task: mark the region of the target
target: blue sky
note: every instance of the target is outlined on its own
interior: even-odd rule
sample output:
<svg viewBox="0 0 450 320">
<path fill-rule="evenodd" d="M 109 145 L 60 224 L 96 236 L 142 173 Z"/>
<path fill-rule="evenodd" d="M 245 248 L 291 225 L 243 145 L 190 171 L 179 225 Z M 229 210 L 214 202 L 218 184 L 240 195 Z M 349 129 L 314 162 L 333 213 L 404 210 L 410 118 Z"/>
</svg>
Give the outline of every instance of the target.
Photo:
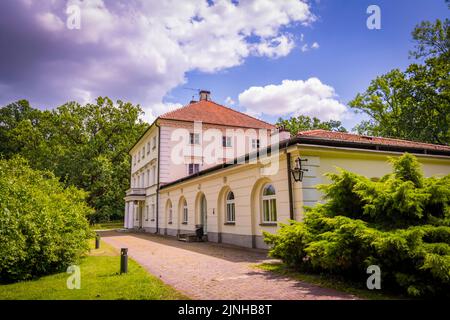
<svg viewBox="0 0 450 320">
<path fill-rule="evenodd" d="M 223 103 L 229 95 L 236 102 L 239 93 L 252 86 L 264 86 L 270 84 L 278 84 L 285 79 L 297 80 L 318 77 L 322 82 L 334 87 L 339 100 L 345 104 L 352 100 L 358 92 L 363 92 L 374 78 L 395 68 L 405 69 L 412 61 L 407 53 L 414 47 L 411 37 L 411 30 L 422 20 L 444 19 L 450 15 L 444 1 L 438 0 L 423 1 L 411 0 L 387 0 L 383 1 L 347 0 L 323 0 L 312 3 L 312 12 L 319 17 L 310 27 L 297 26 L 293 32 L 298 36 L 303 33 L 305 42 L 318 42 L 320 49 L 302 52 L 299 44 L 287 57 L 275 59 L 251 57 L 243 64 L 215 74 L 207 74 L 200 72 L 187 72 L 188 82 L 171 91 L 166 98 L 168 101 L 177 102 L 187 101 L 194 92 L 182 88 L 211 88 L 214 100 Z M 369 30 L 366 26 L 366 8 L 373 3 L 381 8 L 381 30 Z M 342 121 L 350 130 L 362 117 L 355 116 Z M 277 116 L 266 116 L 261 117 L 271 122 L 276 121 Z M 246 110 L 237 105 L 235 109 Z"/>
<path fill-rule="evenodd" d="M 450 15 L 445 0 L 309 0 L 243 0 L 238 2 L 229 0 L 187 0 L 174 3 L 157 0 L 63 0 L 57 1 L 1 0 L 0 5 L 0 42 L 9 44 L 0 49 L 0 106 L 21 99 L 28 99 L 34 107 L 45 109 L 54 108 L 68 101 L 91 102 L 98 96 L 107 96 L 141 105 L 145 113 L 145 121 L 151 121 L 158 115 L 188 103 L 196 92 L 185 88 L 209 89 L 215 101 L 274 123 L 278 118 L 301 114 L 316 116 L 323 120 L 341 120 L 349 130 L 363 118 L 352 113 L 346 105 L 357 93 L 365 90 L 372 79 L 394 68 L 404 69 L 411 61 L 407 52 L 413 48 L 411 33 L 415 25 L 424 20 L 442 19 Z M 369 30 L 366 26 L 367 15 L 366 10 L 369 5 L 378 5 L 381 10 L 381 30 Z"/>
</svg>

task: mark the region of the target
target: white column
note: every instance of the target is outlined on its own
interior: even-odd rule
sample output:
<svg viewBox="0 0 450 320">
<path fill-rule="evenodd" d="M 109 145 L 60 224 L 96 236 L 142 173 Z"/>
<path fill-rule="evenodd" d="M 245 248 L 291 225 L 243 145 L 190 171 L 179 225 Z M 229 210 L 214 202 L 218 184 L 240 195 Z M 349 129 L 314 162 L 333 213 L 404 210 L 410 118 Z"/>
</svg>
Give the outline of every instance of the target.
<svg viewBox="0 0 450 320">
<path fill-rule="evenodd" d="M 124 228 L 128 228 L 128 212 L 129 202 L 126 202 L 125 205 L 124 223 Z"/>
</svg>

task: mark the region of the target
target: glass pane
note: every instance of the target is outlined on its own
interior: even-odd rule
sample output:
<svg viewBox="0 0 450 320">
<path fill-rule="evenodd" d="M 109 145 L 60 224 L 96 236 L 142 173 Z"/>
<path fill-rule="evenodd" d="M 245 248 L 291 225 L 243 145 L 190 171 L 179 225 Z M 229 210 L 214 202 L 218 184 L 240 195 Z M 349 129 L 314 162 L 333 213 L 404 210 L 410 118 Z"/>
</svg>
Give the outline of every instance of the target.
<svg viewBox="0 0 450 320">
<path fill-rule="evenodd" d="M 235 205 L 233 202 L 232 207 L 232 220 L 234 223 L 235 219 Z"/>
<path fill-rule="evenodd" d="M 228 194 L 227 199 L 228 200 L 233 200 L 234 198 L 234 193 L 230 191 Z"/>
<path fill-rule="evenodd" d="M 275 190 L 273 186 L 274 185 L 268 185 L 264 188 L 263 195 L 267 196 L 270 195 L 275 195 Z"/>
<path fill-rule="evenodd" d="M 263 221 L 269 221 L 269 202 L 268 200 L 264 200 L 263 203 Z"/>
<path fill-rule="evenodd" d="M 276 199 L 272 199 L 270 200 L 271 208 L 271 221 L 277 221 L 276 203 Z"/>
</svg>

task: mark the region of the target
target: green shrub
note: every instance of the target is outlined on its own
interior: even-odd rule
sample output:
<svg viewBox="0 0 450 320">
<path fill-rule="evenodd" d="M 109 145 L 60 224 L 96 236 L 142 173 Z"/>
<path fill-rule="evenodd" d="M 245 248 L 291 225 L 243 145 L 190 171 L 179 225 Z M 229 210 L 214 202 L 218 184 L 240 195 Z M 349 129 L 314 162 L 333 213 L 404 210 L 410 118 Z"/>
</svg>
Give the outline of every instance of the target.
<svg viewBox="0 0 450 320">
<path fill-rule="evenodd" d="M 292 222 L 288 225 L 283 225 L 276 234 L 264 233 L 265 241 L 271 246 L 270 255 L 282 259 L 285 263 L 303 270 L 338 274 L 363 282 L 367 278 L 366 269 L 369 265 L 378 265 L 381 269 L 383 286 L 402 291 L 413 296 L 450 296 L 450 175 L 440 178 L 424 178 L 418 162 L 414 156 L 406 154 L 396 159 L 391 159 L 395 171 L 377 180 L 371 179 L 343 170 L 338 174 L 328 174 L 333 183 L 320 186 L 327 202 L 306 209 L 304 222 Z"/>
<path fill-rule="evenodd" d="M 61 270 L 76 260 L 88 250 L 87 240 L 91 235 L 86 216 L 92 210 L 85 203 L 85 192 L 72 187 L 64 188 L 52 173 L 32 170 L 22 158 L 14 158 L 10 160 L 0 160 L 0 281 L 5 282 L 21 280 Z"/>
</svg>

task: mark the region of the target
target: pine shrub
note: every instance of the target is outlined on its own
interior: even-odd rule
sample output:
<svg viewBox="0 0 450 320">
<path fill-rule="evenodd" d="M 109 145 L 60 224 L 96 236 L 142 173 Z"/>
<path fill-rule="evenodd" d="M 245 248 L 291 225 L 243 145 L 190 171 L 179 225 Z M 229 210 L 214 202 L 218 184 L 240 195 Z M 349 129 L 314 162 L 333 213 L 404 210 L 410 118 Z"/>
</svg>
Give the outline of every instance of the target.
<svg viewBox="0 0 450 320">
<path fill-rule="evenodd" d="M 264 233 L 265 241 L 271 246 L 270 255 L 281 259 L 287 264 L 302 270 L 342 275 L 353 280 L 363 281 L 367 278 L 366 269 L 369 265 L 377 265 L 381 268 L 382 285 L 393 290 L 398 290 L 411 296 L 425 297 L 438 296 L 450 296 L 450 175 L 440 178 L 434 177 L 424 178 L 419 163 L 415 157 L 405 153 L 402 157 L 389 159 L 393 166 L 393 172 L 379 179 L 371 179 L 340 169 L 339 173 L 328 174 L 332 184 L 319 186 L 327 202 L 305 209 L 305 218 L 303 222 L 292 221 L 288 224 L 283 224 L 276 234 Z"/>
</svg>

